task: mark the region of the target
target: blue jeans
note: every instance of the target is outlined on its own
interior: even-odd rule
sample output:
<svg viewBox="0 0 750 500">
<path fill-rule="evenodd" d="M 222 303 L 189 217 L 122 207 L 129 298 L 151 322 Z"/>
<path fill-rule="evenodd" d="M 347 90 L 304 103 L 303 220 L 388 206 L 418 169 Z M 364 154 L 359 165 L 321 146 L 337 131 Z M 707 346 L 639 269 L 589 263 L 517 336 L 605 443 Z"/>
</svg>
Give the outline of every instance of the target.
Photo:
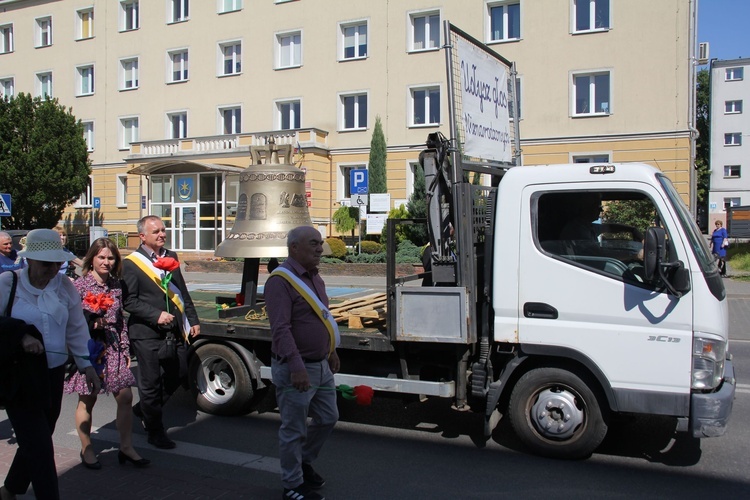
<svg viewBox="0 0 750 500">
<path fill-rule="evenodd" d="M 331 433 L 339 417 L 336 401 L 335 381 L 327 360 L 313 363 L 304 363 L 312 386 L 308 391 L 301 392 L 291 386 L 291 376 L 288 364 L 272 360 L 272 376 L 276 389 L 276 396 L 281 419 L 279 434 L 279 448 L 282 484 L 286 488 L 294 488 L 303 483 L 301 464 L 311 462 L 316 459 L 323 445 Z M 313 420 L 308 425 L 308 416 Z"/>
</svg>

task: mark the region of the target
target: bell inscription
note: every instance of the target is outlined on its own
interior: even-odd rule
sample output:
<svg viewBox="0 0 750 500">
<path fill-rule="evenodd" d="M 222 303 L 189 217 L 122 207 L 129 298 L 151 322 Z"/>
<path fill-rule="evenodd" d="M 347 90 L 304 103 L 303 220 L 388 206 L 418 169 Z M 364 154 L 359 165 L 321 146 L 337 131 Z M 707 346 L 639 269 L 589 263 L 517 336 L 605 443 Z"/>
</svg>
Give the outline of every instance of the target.
<svg viewBox="0 0 750 500">
<path fill-rule="evenodd" d="M 251 196 L 250 205 L 250 213 L 249 220 L 267 220 L 267 199 L 265 195 L 261 193 L 256 193 Z"/>
</svg>

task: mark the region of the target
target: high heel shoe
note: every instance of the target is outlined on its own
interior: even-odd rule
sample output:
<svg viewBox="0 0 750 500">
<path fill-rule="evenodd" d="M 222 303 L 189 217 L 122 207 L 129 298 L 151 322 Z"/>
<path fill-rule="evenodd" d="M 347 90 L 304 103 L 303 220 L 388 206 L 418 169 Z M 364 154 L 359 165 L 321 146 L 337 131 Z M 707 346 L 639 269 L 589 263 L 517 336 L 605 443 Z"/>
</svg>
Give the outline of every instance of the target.
<svg viewBox="0 0 750 500">
<path fill-rule="evenodd" d="M 118 460 L 121 465 L 125 464 L 125 462 L 129 462 L 133 464 L 137 468 L 142 468 L 146 467 L 150 464 L 150 460 L 143 458 L 137 460 L 130 457 L 121 451 L 118 451 Z"/>
<path fill-rule="evenodd" d="M 94 470 L 100 470 L 102 467 L 101 463 L 98 460 L 93 463 L 89 463 L 85 461 L 82 451 L 80 454 L 80 459 L 82 463 L 86 468 Z"/>
</svg>

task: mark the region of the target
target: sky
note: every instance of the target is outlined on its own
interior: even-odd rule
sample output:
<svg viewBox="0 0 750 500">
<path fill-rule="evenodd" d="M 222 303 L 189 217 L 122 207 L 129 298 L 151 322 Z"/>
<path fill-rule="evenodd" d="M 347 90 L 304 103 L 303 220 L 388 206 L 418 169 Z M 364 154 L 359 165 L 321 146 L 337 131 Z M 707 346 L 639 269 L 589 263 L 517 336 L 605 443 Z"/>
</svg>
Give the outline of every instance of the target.
<svg viewBox="0 0 750 500">
<path fill-rule="evenodd" d="M 750 0 L 698 0 L 698 42 L 709 42 L 709 58 L 723 59 L 750 58 Z"/>
</svg>

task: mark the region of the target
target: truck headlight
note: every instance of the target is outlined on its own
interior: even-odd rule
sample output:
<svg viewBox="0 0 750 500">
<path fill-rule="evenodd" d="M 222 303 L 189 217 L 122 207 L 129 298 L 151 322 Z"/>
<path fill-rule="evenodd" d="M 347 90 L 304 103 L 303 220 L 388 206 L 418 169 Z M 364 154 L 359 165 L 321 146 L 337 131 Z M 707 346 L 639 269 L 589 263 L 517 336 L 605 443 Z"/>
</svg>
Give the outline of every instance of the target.
<svg viewBox="0 0 750 500">
<path fill-rule="evenodd" d="M 714 389 L 718 387 L 721 382 L 724 371 L 724 364 L 726 356 L 727 344 L 726 340 L 695 336 L 693 344 L 692 388 L 701 390 Z"/>
</svg>

